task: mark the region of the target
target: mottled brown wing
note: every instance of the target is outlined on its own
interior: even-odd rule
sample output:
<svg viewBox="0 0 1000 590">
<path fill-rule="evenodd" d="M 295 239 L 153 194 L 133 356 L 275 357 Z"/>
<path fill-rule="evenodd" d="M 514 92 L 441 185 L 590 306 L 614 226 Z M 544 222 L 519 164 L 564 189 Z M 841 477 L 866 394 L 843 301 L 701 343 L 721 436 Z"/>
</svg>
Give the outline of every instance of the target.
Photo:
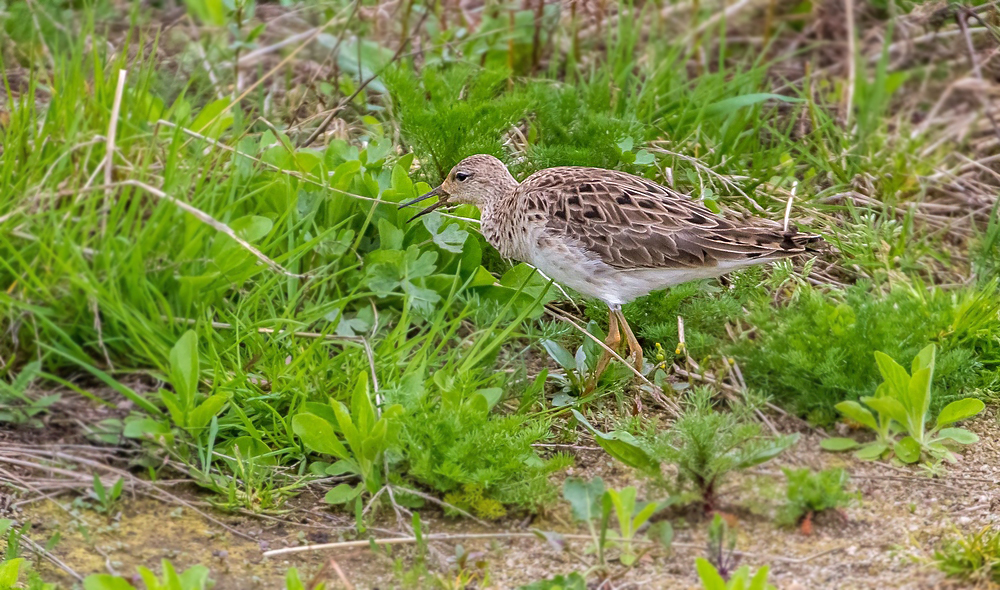
<svg viewBox="0 0 1000 590">
<path fill-rule="evenodd" d="M 622 269 L 639 268 L 685 268 L 715 266 L 723 261 L 748 261 L 786 257 L 810 250 L 823 241 L 817 236 L 798 233 L 793 229 L 786 232 L 777 224 L 764 220 L 751 224 L 734 222 L 713 213 L 699 202 L 648 180 L 619 171 L 577 167 L 563 167 L 543 170 L 527 178 L 517 190 L 528 208 L 541 210 L 547 218 L 547 229 L 557 238 L 573 237 L 611 266 Z"/>
</svg>

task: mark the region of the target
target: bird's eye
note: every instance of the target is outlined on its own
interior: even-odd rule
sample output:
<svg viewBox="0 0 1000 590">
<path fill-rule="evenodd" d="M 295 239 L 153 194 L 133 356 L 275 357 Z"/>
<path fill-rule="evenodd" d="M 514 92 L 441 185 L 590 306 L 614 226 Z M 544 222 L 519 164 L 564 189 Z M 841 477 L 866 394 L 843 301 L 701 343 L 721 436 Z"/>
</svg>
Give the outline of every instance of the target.
<svg viewBox="0 0 1000 590">
<path fill-rule="evenodd" d="M 472 175 L 471 173 L 463 172 L 457 172 L 455 175 L 456 180 L 460 182 L 463 182 L 469 179 Z"/>
</svg>

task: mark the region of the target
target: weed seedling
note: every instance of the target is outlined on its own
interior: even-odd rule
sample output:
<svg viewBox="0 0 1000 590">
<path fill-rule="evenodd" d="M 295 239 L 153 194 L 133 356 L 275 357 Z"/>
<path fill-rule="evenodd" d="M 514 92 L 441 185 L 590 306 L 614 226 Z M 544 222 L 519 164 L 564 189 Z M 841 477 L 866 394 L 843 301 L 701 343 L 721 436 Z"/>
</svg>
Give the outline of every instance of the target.
<svg viewBox="0 0 1000 590">
<path fill-rule="evenodd" d="M 325 469 L 327 475 L 353 474 L 361 480 L 357 485 L 341 484 L 328 491 L 324 500 L 332 504 L 344 504 L 360 497 L 362 492 L 376 494 L 384 484 L 385 479 L 383 455 L 395 440 L 398 430 L 398 418 L 402 413 L 402 406 L 394 405 L 385 409 L 379 417 L 371 400 L 367 373 L 362 373 L 354 388 L 350 407 L 333 399 L 329 406 L 311 403 L 312 412 L 301 412 L 292 419 L 293 430 L 302 440 L 306 447 L 315 452 L 332 456 L 339 460 Z M 347 444 L 341 443 L 337 434 L 338 430 L 344 437 Z"/>
<path fill-rule="evenodd" d="M 707 560 L 699 557 L 696 561 L 696 567 L 704 590 L 775 590 L 775 587 L 767 582 L 769 571 L 769 566 L 761 567 L 751 578 L 749 566 L 743 566 L 733 572 L 731 576 L 725 577 Z"/>
<path fill-rule="evenodd" d="M 813 517 L 822 512 L 846 506 L 854 496 L 843 490 L 849 475 L 841 468 L 824 470 L 817 473 L 807 469 L 794 470 L 782 468 L 788 481 L 786 495 L 788 501 L 780 518 L 786 523 L 791 525 L 800 524 L 803 534 L 811 534 Z"/>
<path fill-rule="evenodd" d="M 624 566 L 632 566 L 639 557 L 634 551 L 633 542 L 639 528 L 647 522 L 662 505 L 655 502 L 650 502 L 643 505 L 636 503 L 636 488 L 630 486 L 619 491 L 610 489 L 605 493 L 604 503 L 610 502 L 613 508 L 619 524 L 619 530 L 618 543 L 621 551 L 619 559 Z"/>
<path fill-rule="evenodd" d="M 39 361 L 34 361 L 23 368 L 11 384 L 0 379 L 0 423 L 8 423 L 16 425 L 27 425 L 39 428 L 42 424 L 36 416 L 45 411 L 54 403 L 60 399 L 60 394 L 51 394 L 34 399 L 26 393 L 28 388 L 41 372 L 41 365 Z"/>
<path fill-rule="evenodd" d="M 114 483 L 110 489 L 106 488 L 97 474 L 93 474 L 93 487 L 87 493 L 92 499 L 96 501 L 95 510 L 103 514 L 110 516 L 119 500 L 123 490 L 124 478 L 120 478 Z"/>
<path fill-rule="evenodd" d="M 195 436 L 201 433 L 221 410 L 228 400 L 226 395 L 217 393 L 199 401 L 198 385 L 200 374 L 200 359 L 198 347 L 198 337 L 196 332 L 189 330 L 182 336 L 171 350 L 169 357 L 170 379 L 174 392 L 163 389 L 159 391 L 162 402 L 167 408 L 175 426 L 185 429 Z"/>
<path fill-rule="evenodd" d="M 30 590 L 55 590 L 56 585 L 43 582 L 39 574 L 25 558 L 20 557 L 22 539 L 29 529 L 29 525 L 25 524 L 21 527 L 16 527 L 11 519 L 0 519 L 0 537 L 6 536 L 7 546 L 5 550 L 0 553 L 0 589 L 26 588 Z M 46 545 L 46 551 L 59 540 L 54 536 L 55 541 L 51 540 Z"/>
<path fill-rule="evenodd" d="M 607 573 L 607 549 L 614 547 L 619 548 L 619 562 L 628 568 L 634 565 L 640 556 L 633 548 L 638 535 L 638 530 L 660 509 L 667 504 L 654 502 L 640 503 L 636 501 L 637 490 L 632 486 L 619 490 L 605 490 L 603 480 L 598 477 L 589 482 L 576 478 L 569 478 L 564 482 L 563 493 L 565 499 L 570 503 L 574 520 L 586 524 L 593 541 L 591 549 L 597 554 L 597 563 L 592 571 Z M 655 531 L 657 541 L 667 548 L 672 541 L 673 531 L 668 522 L 654 528 L 650 527 L 650 535 Z M 620 526 L 617 535 L 609 536 L 611 516 L 613 512 Z"/>
<path fill-rule="evenodd" d="M 876 432 L 876 440 L 863 444 L 849 438 L 829 438 L 821 442 L 824 449 L 835 451 L 858 449 L 856 455 L 863 459 L 885 458 L 893 455 L 904 463 L 915 463 L 921 460 L 931 462 L 945 460 L 952 462 L 956 460 L 951 448 L 978 442 L 978 436 L 968 430 L 949 426 L 974 416 L 983 410 L 985 405 L 981 400 L 966 398 L 952 402 L 941 410 L 933 427 L 928 429 L 927 422 L 931 403 L 936 347 L 932 344 L 920 351 L 913 361 L 910 374 L 889 356 L 880 352 L 875 353 L 877 364 L 884 381 L 878 387 L 874 396 L 860 399 L 870 410 L 856 402 L 847 401 L 837 404 L 836 408 L 848 418 Z M 896 441 L 897 434 L 907 435 Z"/>
<path fill-rule="evenodd" d="M 538 581 L 519 587 L 518 590 L 587 590 L 588 588 L 585 577 L 578 572 L 572 572 L 566 575 L 558 575 L 548 579 Z"/>
<path fill-rule="evenodd" d="M 548 354 L 563 370 L 562 374 L 549 375 L 558 382 L 569 395 L 578 397 L 594 390 L 597 384 L 590 374 L 594 369 L 601 354 L 602 350 L 591 338 L 585 338 L 582 345 L 578 347 L 575 353 L 571 353 L 561 345 L 553 340 L 548 339 L 542 340 L 542 346 Z M 587 327 L 588 332 L 603 340 L 604 335 L 600 334 L 596 322 L 590 321 Z M 573 401 L 563 396 L 556 396 L 553 401 L 554 406 L 565 405 Z"/>
<path fill-rule="evenodd" d="M 730 532 L 727 522 L 717 513 L 708 527 L 707 554 L 707 561 L 721 578 L 728 580 L 740 561 L 740 556 L 735 553 L 736 536 Z"/>
<path fill-rule="evenodd" d="M 795 443 L 797 435 L 771 437 L 763 434 L 760 424 L 752 420 L 752 408 L 746 404 L 733 404 L 730 412 L 718 411 L 713 407 L 712 392 L 705 388 L 696 388 L 689 399 L 683 416 L 666 432 L 651 434 L 647 439 L 652 455 L 658 459 L 678 466 L 677 488 L 686 489 L 702 502 L 705 514 L 709 514 L 716 509 L 718 501 L 718 489 L 728 475 L 735 471 L 748 468 L 770 460 Z"/>
<path fill-rule="evenodd" d="M 491 586 L 488 564 L 483 553 L 479 552 L 471 553 L 465 550 L 461 544 L 456 546 L 454 557 L 448 559 L 452 566 L 452 572 L 438 575 L 436 579 L 441 590 L 461 590 L 472 587 L 487 587 Z"/>
<path fill-rule="evenodd" d="M 137 568 L 145 590 L 209 590 L 216 584 L 209 577 L 209 569 L 203 565 L 195 565 L 178 574 L 170 560 L 162 559 L 162 579 L 157 577 L 150 569 L 141 566 Z M 135 590 L 135 586 L 124 578 L 107 574 L 94 574 L 85 579 L 83 584 L 84 590 Z"/>
</svg>

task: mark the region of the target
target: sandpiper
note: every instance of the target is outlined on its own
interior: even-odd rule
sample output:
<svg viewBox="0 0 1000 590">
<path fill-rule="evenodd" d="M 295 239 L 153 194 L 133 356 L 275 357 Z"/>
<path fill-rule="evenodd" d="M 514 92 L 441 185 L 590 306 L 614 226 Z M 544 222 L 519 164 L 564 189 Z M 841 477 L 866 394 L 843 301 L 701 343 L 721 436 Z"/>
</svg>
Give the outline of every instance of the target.
<svg viewBox="0 0 1000 590">
<path fill-rule="evenodd" d="M 642 371 L 643 351 L 620 309 L 622 305 L 648 293 L 690 281 L 721 276 L 732 271 L 817 250 L 823 240 L 817 235 L 805 234 L 764 219 L 736 222 L 711 212 L 701 202 L 643 178 L 620 171 L 585 167 L 558 167 L 539 170 L 519 184 L 499 159 L 482 154 L 468 157 L 454 167 L 440 186 L 417 198 L 400 205 L 400 209 L 437 196 L 438 201 L 415 215 L 411 220 L 449 204 L 474 204 L 481 212 L 481 233 L 504 257 L 526 262 L 557 282 L 604 302 L 609 308 L 608 348 L 618 350 L 623 330 L 637 370 Z M 605 351 L 595 368 L 594 383 L 612 357 Z"/>
</svg>

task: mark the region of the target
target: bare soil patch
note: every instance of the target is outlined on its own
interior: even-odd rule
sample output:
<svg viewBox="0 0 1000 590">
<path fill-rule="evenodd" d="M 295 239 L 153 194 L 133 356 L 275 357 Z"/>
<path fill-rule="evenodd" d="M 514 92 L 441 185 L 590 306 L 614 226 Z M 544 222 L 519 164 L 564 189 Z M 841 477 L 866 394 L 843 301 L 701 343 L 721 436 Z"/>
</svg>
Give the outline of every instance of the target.
<svg viewBox="0 0 1000 590">
<path fill-rule="evenodd" d="M 820 435 L 806 433 L 795 448 L 759 469 L 736 475 L 722 491 L 726 512 L 736 517 L 737 549 L 750 567 L 770 565 L 772 582 L 782 589 L 813 588 L 957 588 L 966 586 L 946 579 L 930 562 L 934 551 L 947 536 L 979 529 L 1000 519 L 1000 429 L 994 407 L 968 425 L 981 437 L 943 477 L 930 477 L 919 469 L 859 461 L 848 455 L 820 451 Z M 140 565 L 156 567 L 161 559 L 170 559 L 178 568 L 200 563 L 209 566 L 220 590 L 282 587 L 287 567 L 297 567 L 304 581 L 318 574 L 336 584 L 329 560 L 333 559 L 357 588 L 399 588 L 413 562 L 415 547 L 403 544 L 374 551 L 367 547 L 313 551 L 264 558 L 264 550 L 353 539 L 353 517 L 327 509 L 318 494 L 306 493 L 288 502 L 283 513 L 272 515 L 232 514 L 213 509 L 208 495 L 184 481 L 161 483 L 179 502 L 153 498 L 130 485 L 118 514 L 108 517 L 72 504 L 86 487 L 81 481 L 9 462 L 1 467 L 5 479 L 37 490 L 8 493 L 5 504 L 9 517 L 32 523 L 31 537 L 42 541 L 58 531 L 62 537 L 51 552 L 80 575 L 109 571 L 130 575 Z M 561 505 L 533 517 L 511 517 L 489 528 L 448 518 L 431 508 L 421 511 L 425 534 L 497 534 L 493 539 L 434 541 L 427 566 L 446 578 L 456 544 L 486 560 L 492 587 L 510 588 L 556 574 L 587 569 L 589 556 L 575 557 L 541 540 L 498 536 L 537 530 L 576 534 L 586 532 L 572 523 L 567 506 Z M 852 475 L 850 486 L 861 498 L 839 515 L 821 515 L 811 535 L 775 524 L 775 516 L 784 500 L 783 466 L 819 469 L 842 466 Z M 693 559 L 704 554 L 706 519 L 690 515 L 673 521 L 677 540 L 672 552 L 652 551 L 614 581 L 617 588 L 696 588 Z M 110 413 L 100 408 L 90 414 L 68 401 L 53 414 L 48 428 L 8 430 L 0 433 L 0 453 L 9 460 L 27 445 L 98 457 L 92 450 L 84 453 L 83 419 L 100 419 Z M 576 448 L 577 464 L 564 475 L 604 478 L 610 487 L 644 484 L 600 450 Z M 388 510 L 367 533 L 379 538 L 404 535 Z M 69 470 L 82 470 L 80 465 L 28 457 L 28 461 Z M 122 465 L 126 456 L 108 447 L 99 460 Z M 42 570 L 70 585 L 70 575 L 43 561 Z M 570 539 L 569 545 L 581 556 L 587 542 Z M 52 485 L 59 478 L 65 480 L 64 490 Z M 425 577 L 417 586 L 431 585 Z"/>
</svg>

